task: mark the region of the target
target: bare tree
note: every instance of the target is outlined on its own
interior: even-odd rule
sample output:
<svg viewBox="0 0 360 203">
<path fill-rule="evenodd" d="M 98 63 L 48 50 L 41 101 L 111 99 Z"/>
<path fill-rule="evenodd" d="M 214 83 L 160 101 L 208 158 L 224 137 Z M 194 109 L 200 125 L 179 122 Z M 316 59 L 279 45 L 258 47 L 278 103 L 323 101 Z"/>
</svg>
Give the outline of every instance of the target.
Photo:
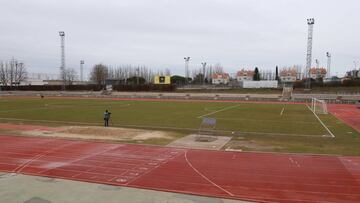
<svg viewBox="0 0 360 203">
<path fill-rule="evenodd" d="M 165 75 L 167 76 L 171 76 L 171 72 L 170 69 L 166 68 L 165 71 Z"/>
<path fill-rule="evenodd" d="M 120 81 L 122 83 L 126 83 L 126 81 L 128 78 L 137 77 L 144 78 L 147 83 L 151 82 L 152 79 L 154 75 L 152 71 L 146 67 L 144 66 L 121 65 L 120 65 L 116 67 L 112 67 L 108 69 L 108 78 Z"/>
<path fill-rule="evenodd" d="M 0 83 L 4 85 L 4 86 L 8 84 L 7 70 L 6 63 L 2 62 L 0 64 Z"/>
<path fill-rule="evenodd" d="M 63 80 L 64 80 L 66 85 L 72 85 L 74 81 L 75 81 L 77 77 L 77 74 L 75 70 L 76 69 L 70 68 L 66 69 L 65 69 L 63 73 Z"/>
<path fill-rule="evenodd" d="M 14 75 L 14 81 L 16 84 L 20 84 L 21 82 L 25 81 L 27 77 L 27 73 L 26 69 L 24 65 L 24 63 L 21 63 L 15 62 Z"/>
<path fill-rule="evenodd" d="M 212 72 L 215 74 L 220 74 L 224 73 L 224 69 L 222 65 L 219 63 L 215 64 L 212 68 Z"/>
<path fill-rule="evenodd" d="M 8 85 L 12 86 L 15 84 L 19 84 L 25 80 L 26 80 L 27 76 L 27 73 L 24 63 L 17 61 L 19 60 L 13 59 L 7 62 L 1 62 L 0 65 L 0 82 L 4 85 Z"/>
<path fill-rule="evenodd" d="M 105 81 L 108 77 L 108 67 L 102 64 L 98 64 L 94 66 L 90 74 L 90 80 L 96 83 L 96 84 L 103 85 L 105 84 Z"/>
</svg>

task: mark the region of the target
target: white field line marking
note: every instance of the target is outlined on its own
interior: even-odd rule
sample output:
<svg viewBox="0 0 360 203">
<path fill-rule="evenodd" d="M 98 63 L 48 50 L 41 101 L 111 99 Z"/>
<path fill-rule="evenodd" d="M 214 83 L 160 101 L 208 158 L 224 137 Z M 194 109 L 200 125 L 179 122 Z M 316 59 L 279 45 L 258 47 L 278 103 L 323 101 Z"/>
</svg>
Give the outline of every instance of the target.
<svg viewBox="0 0 360 203">
<path fill-rule="evenodd" d="M 189 161 L 187 157 L 187 151 L 185 151 L 185 155 L 184 153 L 186 161 L 191 168 L 203 178 L 213 185 L 226 193 L 231 196 L 235 196 L 235 195 L 225 189 L 213 182 L 208 178 L 197 170 Z"/>
<path fill-rule="evenodd" d="M 281 111 L 280 115 L 282 116 L 284 112 L 285 108 L 285 106 L 284 106 Z"/>
<path fill-rule="evenodd" d="M 312 109 L 307 105 L 308 108 L 314 115 L 322 125 L 328 132 L 330 135 L 330 136 L 334 138 L 335 136 L 334 135 L 329 129 L 321 120 L 316 114 L 313 110 L 312 112 Z"/>
<path fill-rule="evenodd" d="M 215 114 L 219 112 L 220 112 L 234 108 L 240 106 L 240 104 L 237 104 L 237 105 L 226 107 L 216 111 L 206 114 L 199 116 L 196 118 L 201 118 L 207 116 Z"/>
</svg>

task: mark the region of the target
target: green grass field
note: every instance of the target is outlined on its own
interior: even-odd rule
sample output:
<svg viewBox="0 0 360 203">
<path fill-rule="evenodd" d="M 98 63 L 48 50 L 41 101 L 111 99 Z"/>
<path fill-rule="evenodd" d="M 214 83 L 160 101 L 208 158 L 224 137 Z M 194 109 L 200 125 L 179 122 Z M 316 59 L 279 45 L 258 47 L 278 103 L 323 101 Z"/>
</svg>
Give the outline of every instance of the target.
<svg viewBox="0 0 360 203">
<path fill-rule="evenodd" d="M 299 152 L 360 155 L 359 146 L 360 146 L 359 133 L 344 124 L 330 114 L 319 116 L 336 137 L 334 138 L 322 137 L 329 134 L 312 113 L 305 105 L 293 104 L 262 104 L 240 103 L 204 102 L 192 101 L 125 101 L 105 99 L 36 99 L 0 98 L 0 122 L 27 122 L 45 125 L 102 125 L 103 110 L 108 109 L 112 112 L 112 120 L 111 125 L 124 127 L 157 129 L 161 130 L 179 132 L 186 134 L 197 131 L 204 116 L 217 118 L 217 135 L 233 136 L 233 140 L 225 147 L 239 148 L 243 150 L 255 150 L 242 146 L 237 146 L 237 142 L 247 141 L 262 146 L 272 146 L 263 150 L 260 146 L 258 150 L 265 151 Z"/>
</svg>

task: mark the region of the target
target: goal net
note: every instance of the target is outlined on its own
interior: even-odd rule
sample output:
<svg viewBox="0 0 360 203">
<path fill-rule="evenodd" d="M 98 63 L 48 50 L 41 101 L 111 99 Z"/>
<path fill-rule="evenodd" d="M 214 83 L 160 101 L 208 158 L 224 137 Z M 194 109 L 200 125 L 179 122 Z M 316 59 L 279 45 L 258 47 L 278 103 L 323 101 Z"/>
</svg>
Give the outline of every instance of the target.
<svg viewBox="0 0 360 203">
<path fill-rule="evenodd" d="M 323 100 L 318 99 L 316 98 L 312 98 L 311 106 L 311 110 L 316 113 L 321 114 L 327 114 L 328 112 L 327 107 L 327 103 Z"/>
</svg>

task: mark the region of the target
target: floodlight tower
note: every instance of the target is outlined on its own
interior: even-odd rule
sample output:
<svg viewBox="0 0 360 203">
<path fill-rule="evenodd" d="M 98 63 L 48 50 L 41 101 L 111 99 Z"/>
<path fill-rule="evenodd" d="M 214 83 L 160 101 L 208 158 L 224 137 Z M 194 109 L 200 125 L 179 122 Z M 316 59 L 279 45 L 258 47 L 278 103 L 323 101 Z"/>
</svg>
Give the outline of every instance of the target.
<svg viewBox="0 0 360 203">
<path fill-rule="evenodd" d="M 189 65 L 190 57 L 184 57 L 185 63 L 185 85 L 187 85 L 189 76 Z"/>
<path fill-rule="evenodd" d="M 207 63 L 205 62 L 200 63 L 202 64 L 203 72 L 202 84 L 204 85 L 205 83 L 205 71 Z"/>
<path fill-rule="evenodd" d="M 61 39 L 61 61 L 60 74 L 61 78 L 63 81 L 63 89 L 65 89 L 65 77 L 64 79 L 65 70 L 66 66 L 65 68 L 65 32 L 63 31 L 59 31 L 59 35 Z"/>
<path fill-rule="evenodd" d="M 64 71 L 65 67 L 65 35 L 64 31 L 60 31 L 59 34 L 59 35 L 61 39 L 61 71 Z"/>
<path fill-rule="evenodd" d="M 80 60 L 80 82 L 83 82 L 83 70 L 84 60 Z"/>
<path fill-rule="evenodd" d="M 316 69 L 319 69 L 320 65 L 320 63 L 318 59 L 315 59 L 316 67 Z"/>
<path fill-rule="evenodd" d="M 331 76 L 330 70 L 331 64 L 331 54 L 328 52 L 326 52 L 327 62 L 327 78 L 330 78 Z"/>
<path fill-rule="evenodd" d="M 308 29 L 308 34 L 307 47 L 306 64 L 305 75 L 307 78 L 307 83 L 306 85 L 309 90 L 311 86 L 310 74 L 309 72 L 311 68 L 312 56 L 312 50 L 313 32 L 313 27 L 315 22 L 314 18 L 309 18 L 311 19 L 307 19 Z"/>
</svg>

